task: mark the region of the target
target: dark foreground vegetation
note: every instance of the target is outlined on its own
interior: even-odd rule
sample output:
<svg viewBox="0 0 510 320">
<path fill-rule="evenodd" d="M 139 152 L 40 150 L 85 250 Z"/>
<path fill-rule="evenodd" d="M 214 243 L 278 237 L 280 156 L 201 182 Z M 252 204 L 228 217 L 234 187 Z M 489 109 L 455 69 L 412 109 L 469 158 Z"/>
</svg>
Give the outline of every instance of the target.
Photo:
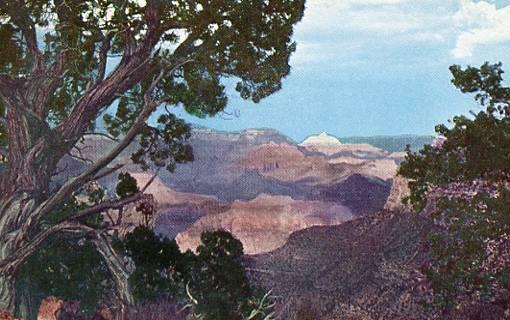
<svg viewBox="0 0 510 320">
<path fill-rule="evenodd" d="M 114 285 L 116 299 L 122 310 L 135 304 L 137 291 L 130 288 L 131 273 L 148 281 L 157 281 L 157 272 L 151 276 L 135 271 L 145 267 L 144 261 L 138 261 L 138 269 L 131 269 L 130 260 L 115 250 L 117 221 L 100 218 L 108 212 L 116 211 L 120 217 L 125 207 L 134 206 L 145 216 L 156 208 L 151 197 L 143 192 L 144 188 L 120 191 L 110 196 L 93 194 L 89 202 L 76 202 L 75 197 L 95 181 L 115 173 L 125 165 L 114 161 L 132 142 L 139 145 L 130 160 L 144 169 L 152 168 L 173 171 L 176 165 L 194 159 L 188 142 L 190 127 L 173 113 L 173 107 L 181 107 L 189 114 L 203 118 L 221 113 L 227 105 L 226 85 L 233 86 L 241 98 L 256 102 L 280 90 L 283 78 L 290 74 L 289 57 L 297 48 L 292 38 L 294 25 L 303 18 L 304 0 L 251 1 L 219 0 L 207 1 L 185 0 L 174 1 L 158 0 L 137 1 L 125 0 L 5 0 L 0 3 L 0 310 L 28 312 L 26 291 L 17 292 L 17 288 L 30 286 L 20 279 L 29 259 L 46 258 L 42 250 L 48 250 L 49 257 L 60 249 L 49 244 L 65 237 L 68 247 L 84 254 L 84 264 L 92 267 L 84 275 L 74 275 L 95 288 Z M 95 161 L 81 158 L 78 143 L 90 135 L 100 135 L 116 141 L 117 145 Z M 237 303 L 249 293 L 241 286 L 233 301 L 223 302 L 224 291 L 203 293 L 210 301 L 203 307 L 200 300 L 195 308 L 200 312 L 206 309 L 217 317 L 218 302 L 236 306 L 230 313 L 243 313 L 246 305 Z M 66 181 L 57 184 L 53 178 L 59 173 L 58 164 L 66 155 L 82 160 L 89 164 Z M 93 250 L 99 253 L 113 280 L 110 284 L 94 279 L 103 273 Z M 197 282 L 206 280 L 191 273 L 187 275 L 192 296 L 200 293 Z M 208 267 L 201 257 L 189 262 L 199 268 Z M 215 251 L 204 242 L 204 251 L 214 260 Z M 45 283 L 50 286 L 41 290 L 55 290 L 52 283 Z M 160 272 L 166 265 L 155 265 Z M 226 255 L 238 255 L 237 250 Z"/>
<path fill-rule="evenodd" d="M 304 0 L 247 1 L 223 0 L 205 1 L 43 0 L 5 0 L 0 2 L 0 307 L 2 318 L 11 312 L 32 320 L 43 304 L 43 311 L 63 318 L 128 319 L 170 318 L 255 320 L 271 318 L 272 306 L 269 295 L 249 284 L 242 262 L 242 244 L 224 231 L 205 232 L 197 252 L 180 253 L 174 240 L 161 238 L 147 227 L 156 207 L 152 197 L 127 174 L 120 173 L 116 190 L 109 193 L 94 184 L 97 180 L 116 173 L 126 164 L 113 162 L 132 143 L 139 143 L 130 160 L 144 169 L 173 170 L 177 165 L 194 159 L 188 142 L 190 127 L 170 111 L 175 105 L 198 117 L 215 116 L 227 107 L 226 85 L 236 82 L 234 88 L 242 98 L 256 102 L 278 91 L 290 70 L 289 59 L 296 47 L 292 39 L 293 27 L 303 17 Z M 309 297 L 317 290 L 322 298 L 312 304 L 296 299 L 283 306 L 293 306 L 287 318 L 366 319 L 382 318 L 471 319 L 510 318 L 510 88 L 505 86 L 501 64 L 485 64 L 479 68 L 452 66 L 453 84 L 463 92 L 473 94 L 483 110 L 454 118 L 451 124 L 437 126 L 438 140 L 417 152 L 409 152 L 398 173 L 410 180 L 408 201 L 420 215 L 398 217 L 389 212 L 345 224 L 336 239 L 314 243 L 309 229 L 296 236 L 307 249 L 301 256 L 284 251 L 275 252 L 291 258 L 260 260 L 270 270 L 257 270 L 273 276 L 272 282 L 283 298 L 294 296 Z M 67 181 L 57 184 L 58 164 L 65 155 L 80 159 L 77 143 L 89 135 L 100 135 L 116 141 L 117 145 Z M 119 232 L 123 213 L 131 207 L 144 219 L 140 227 L 122 237 Z M 398 295 L 402 309 L 382 308 Z M 338 251 L 342 261 L 330 257 L 328 264 L 313 264 Z M 297 269 L 307 273 L 289 278 Z M 330 233 L 331 229 L 320 229 L 318 235 Z M 114 211 L 119 219 L 108 216 Z"/>
<path fill-rule="evenodd" d="M 242 244 L 225 231 L 206 232 L 202 236 L 202 244 L 197 250 L 196 254 L 191 252 L 181 253 L 174 241 L 158 237 L 147 227 L 138 227 L 123 239 L 115 242 L 113 247 L 131 261 L 133 270 L 129 279 L 129 284 L 135 298 L 135 304 L 127 309 L 125 319 L 167 319 L 173 314 L 176 319 L 192 316 L 197 319 L 249 319 L 265 319 L 271 312 L 270 302 L 263 292 L 250 287 L 240 260 L 242 253 Z M 73 316 L 79 319 L 91 319 L 99 305 L 108 305 L 115 310 L 115 300 L 114 281 L 100 255 L 86 242 L 76 243 L 64 238 L 58 238 L 51 241 L 32 256 L 21 271 L 18 291 L 22 300 L 20 307 L 27 308 L 27 319 L 35 319 L 42 300 L 49 296 L 55 296 L 68 302 L 75 301 L 78 305 Z"/>
<path fill-rule="evenodd" d="M 490 303 L 501 306 L 506 310 L 505 317 L 509 317 L 510 291 L 510 184 L 510 88 L 504 85 L 502 65 L 485 63 L 481 68 L 452 66 L 450 69 L 454 77 L 452 83 L 463 92 L 472 94 L 483 109 L 477 112 L 472 111 L 470 116 L 456 116 L 450 126 L 440 125 L 435 129 L 441 138 L 433 145 L 426 147 L 417 153 L 409 153 L 405 162 L 401 165 L 400 174 L 410 179 L 411 194 L 408 200 L 417 211 L 424 210 L 429 211 L 439 230 L 429 235 L 431 245 L 430 258 L 423 270 L 430 282 L 433 295 L 428 302 L 440 307 L 446 313 L 478 303 Z"/>
</svg>

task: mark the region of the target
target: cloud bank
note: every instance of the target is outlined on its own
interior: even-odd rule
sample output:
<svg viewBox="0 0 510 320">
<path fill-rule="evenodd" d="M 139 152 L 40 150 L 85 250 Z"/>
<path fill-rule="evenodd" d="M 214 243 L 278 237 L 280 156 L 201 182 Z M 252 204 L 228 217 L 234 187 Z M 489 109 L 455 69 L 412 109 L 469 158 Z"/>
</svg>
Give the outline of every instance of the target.
<svg viewBox="0 0 510 320">
<path fill-rule="evenodd" d="M 464 58 L 473 56 L 475 49 L 480 46 L 496 45 L 510 42 L 510 5 L 502 8 L 498 9 L 494 3 L 490 3 L 483 1 L 478 2 L 462 0 L 460 10 L 452 17 L 457 26 L 464 30 L 458 35 L 455 48 L 451 52 L 455 58 Z"/>
<path fill-rule="evenodd" d="M 391 51 L 395 55 L 400 49 L 403 55 L 411 51 L 416 58 L 425 58 L 432 53 L 445 59 L 469 59 L 476 55 L 478 48 L 490 49 L 494 46 L 498 46 L 510 44 L 510 5 L 503 6 L 499 0 L 499 6 L 494 2 L 471 0 L 308 0 L 304 20 L 298 27 L 296 32 L 299 48 L 293 61 L 298 65 L 302 63 L 322 63 L 326 61 L 336 62 L 359 59 L 360 56 L 373 56 L 369 51 L 379 50 L 383 53 Z"/>
</svg>

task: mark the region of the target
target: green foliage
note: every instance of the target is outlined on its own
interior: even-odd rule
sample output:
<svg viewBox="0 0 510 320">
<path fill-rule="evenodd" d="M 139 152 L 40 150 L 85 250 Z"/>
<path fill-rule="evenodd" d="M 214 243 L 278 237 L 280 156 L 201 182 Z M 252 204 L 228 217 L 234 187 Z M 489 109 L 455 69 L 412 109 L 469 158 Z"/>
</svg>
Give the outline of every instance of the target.
<svg viewBox="0 0 510 320">
<path fill-rule="evenodd" d="M 116 194 L 122 199 L 129 197 L 140 191 L 138 187 L 136 179 L 133 177 L 128 173 L 120 173 L 118 176 L 118 182 L 116 188 Z"/>
<path fill-rule="evenodd" d="M 409 199 L 417 211 L 423 209 L 427 201 L 427 192 L 434 189 L 440 193 L 437 202 L 437 210 L 431 214 L 440 227 L 438 231 L 431 233 L 430 263 L 425 270 L 434 291 L 436 304 L 443 308 L 449 308 L 459 304 L 464 299 L 482 299 L 489 300 L 501 290 L 508 289 L 509 261 L 506 255 L 509 242 L 505 239 L 510 230 L 510 217 L 508 210 L 510 203 L 510 194 L 506 185 L 510 172 L 510 88 L 504 86 L 503 82 L 501 64 L 491 65 L 487 63 L 480 68 L 469 67 L 464 70 L 457 65 L 450 68 L 454 77 L 452 83 L 463 92 L 475 94 L 475 98 L 484 109 L 477 113 L 472 112 L 472 117 L 460 116 L 455 117 L 450 127 L 442 125 L 436 127 L 436 131 L 445 138 L 444 142 L 434 146 L 427 145 L 417 153 L 409 152 L 399 170 L 400 174 L 410 179 L 411 195 Z"/>
<path fill-rule="evenodd" d="M 133 154 L 131 158 L 134 163 L 138 164 L 145 170 L 149 168 L 149 163 L 153 163 L 157 167 L 165 167 L 170 172 L 174 171 L 176 164 L 193 161 L 193 155 L 191 146 L 185 142 L 190 136 L 190 126 L 170 113 L 160 115 L 157 121 L 158 125 L 156 128 L 147 126 L 141 133 L 140 138 L 139 149 Z"/>
<path fill-rule="evenodd" d="M 473 117 L 459 116 L 454 117 L 451 129 L 444 125 L 436 126 L 436 132 L 446 138 L 440 148 L 427 145 L 417 153 L 408 152 L 405 162 L 401 164 L 399 171 L 402 175 L 411 179 L 412 202 L 418 209 L 422 208 L 425 201 L 424 194 L 432 186 L 444 186 L 454 182 L 471 181 L 479 179 L 495 183 L 503 180 L 510 175 L 510 169 L 508 165 L 510 158 L 510 88 L 503 86 L 501 64 L 491 65 L 486 63 L 479 69 L 468 67 L 465 71 L 456 65 L 450 68 L 454 76 L 453 82 L 462 92 L 476 93 L 475 98 L 485 109 L 477 113 L 472 113 Z"/>
<path fill-rule="evenodd" d="M 432 260 L 425 273 L 431 282 L 435 295 L 434 300 L 435 304 L 443 308 L 449 308 L 454 306 L 462 299 L 469 297 L 480 297 L 483 301 L 488 302 L 502 289 L 510 289 L 508 278 L 510 274 L 508 257 L 503 256 L 507 253 L 501 250 L 501 246 L 509 245 L 499 240 L 506 238 L 510 231 L 510 217 L 508 210 L 510 203 L 510 192 L 506 189 L 500 189 L 500 195 L 495 198 L 482 193 L 469 200 L 465 199 L 444 200 L 439 203 L 438 211 L 433 215 L 447 225 L 446 229 L 429 234 L 431 244 L 430 255 Z"/>
<path fill-rule="evenodd" d="M 77 241 L 75 237 L 57 236 L 48 240 L 46 245 L 40 248 L 31 256 L 18 274 L 18 288 L 21 294 L 28 295 L 32 304 L 32 312 L 36 312 L 41 300 L 48 296 L 52 295 L 70 300 L 78 300 L 83 310 L 87 312 L 93 312 L 99 303 L 105 300 L 107 294 L 113 290 L 113 283 L 109 272 L 102 258 L 93 245 L 85 240 Z"/>
<path fill-rule="evenodd" d="M 130 282 L 138 302 L 143 303 L 154 301 L 162 297 L 173 297 L 182 302 L 189 303 L 196 317 L 207 320 L 232 319 L 245 319 L 256 320 L 271 319 L 273 306 L 269 299 L 269 295 L 254 291 L 248 284 L 240 258 L 243 252 L 242 244 L 229 233 L 225 231 L 206 232 L 201 236 L 202 243 L 197 250 L 197 255 L 190 252 L 181 253 L 175 242 L 155 235 L 151 230 L 144 227 L 138 227 L 117 247 L 127 254 L 133 261 L 136 267 L 130 278 Z"/>
<path fill-rule="evenodd" d="M 61 221 L 71 216 L 77 212 L 81 210 L 85 209 L 91 205 L 87 203 L 79 201 L 76 197 L 73 197 L 60 206 L 59 210 L 56 211 L 44 217 L 43 222 L 44 227 L 50 226 L 56 224 Z M 90 226 L 97 226 L 101 224 L 104 218 L 100 215 L 94 215 L 85 219 L 84 223 L 85 222 Z M 89 193 L 89 199 L 94 201 L 98 201 L 98 199 L 104 191 L 102 190 L 97 190 Z"/>
<path fill-rule="evenodd" d="M 176 242 L 158 236 L 151 230 L 146 227 L 138 227 L 133 232 L 129 233 L 123 241 L 118 243 L 117 250 L 130 257 L 133 261 L 136 267 L 130 277 L 130 285 L 137 302 L 142 303 L 154 301 L 163 296 L 167 296 L 175 297 L 177 293 L 179 281 L 178 276 L 178 264 L 182 258 Z"/>
<path fill-rule="evenodd" d="M 108 268 L 93 244 L 78 235 L 64 234 L 58 234 L 48 239 L 30 256 L 18 274 L 17 285 L 19 290 L 18 301 L 24 297 L 31 301 L 31 312 L 35 317 L 40 301 L 50 295 L 61 297 L 67 300 L 79 300 L 83 311 L 90 313 L 96 310 L 97 305 L 105 299 L 113 290 L 113 283 Z M 76 197 L 72 197 L 56 211 L 46 216 L 43 222 L 43 227 L 48 227 L 57 223 L 81 210 L 88 208 L 90 204 L 79 201 Z M 98 188 L 88 192 L 88 198 L 92 205 L 104 199 L 105 193 L 103 189 Z M 98 226 L 103 222 L 103 218 L 100 214 L 86 218 L 84 222 L 90 227 Z"/>
<path fill-rule="evenodd" d="M 239 240 L 233 238 L 231 234 L 225 231 L 204 232 L 201 237 L 202 244 L 197 249 L 198 254 L 194 263 L 193 269 L 189 280 L 189 288 L 194 299 L 198 301 L 194 309 L 195 313 L 203 315 L 205 319 L 209 320 L 232 319 L 240 319 L 245 307 L 243 305 L 251 295 L 251 291 L 244 273 L 244 269 L 239 260 L 243 252 L 242 245 Z"/>
<path fill-rule="evenodd" d="M 126 52 L 135 45 L 140 47 L 146 38 L 149 27 L 148 7 L 160 13 L 159 25 L 154 31 L 156 42 L 145 77 L 126 90 L 108 98 L 93 120 L 86 124 L 92 132 L 96 129 L 96 120 L 103 115 L 106 130 L 115 137 L 126 132 L 140 113 L 147 91 L 163 69 L 167 71 L 151 95 L 165 106 L 182 106 L 188 113 L 202 118 L 216 115 L 227 106 L 226 84 L 234 84 L 241 97 L 257 102 L 280 89 L 282 79 L 290 73 L 289 58 L 297 46 L 292 40 L 293 26 L 303 18 L 304 0 L 249 1 L 221 0 L 136 1 L 132 0 L 29 0 L 21 2 L 16 0 L 5 0 L 0 3 L 0 73 L 21 78 L 30 77 L 35 59 L 30 42 L 39 37 L 38 44 L 43 54 L 44 65 L 48 68 L 56 61 L 59 53 L 65 52 L 64 76 L 48 102 L 49 110 L 44 117 L 51 127 L 58 126 L 68 117 L 78 101 L 88 92 L 102 72 L 102 53 L 108 53 L 109 66 L 121 65 L 130 59 Z M 187 135 L 182 130 L 182 120 L 168 116 L 156 125 L 146 124 L 143 135 L 152 147 L 142 146 L 134 157 L 145 169 L 149 160 L 172 171 L 176 163 L 190 160 L 191 149 L 181 139 Z M 170 141 L 170 146 L 161 152 L 156 151 Z M 0 141 L 6 131 L 0 127 Z M 159 137 L 159 144 L 153 145 L 154 137 Z"/>
<path fill-rule="evenodd" d="M 0 75 L 15 87 L 34 89 L 22 107 L 38 115 L 33 120 L 39 130 L 30 131 L 30 141 L 49 141 L 53 139 L 40 139 L 43 134 L 68 135 L 64 140 L 71 142 L 60 145 L 62 156 L 87 131 L 97 131 L 96 121 L 103 116 L 106 131 L 115 137 L 121 137 L 133 128 L 140 145 L 131 158 L 144 169 L 154 166 L 174 170 L 176 165 L 193 159 L 191 147 L 186 141 L 189 137 L 190 127 L 169 111 L 171 107 L 183 107 L 188 113 L 202 118 L 215 115 L 224 110 L 227 104 L 226 85 L 233 83 L 242 98 L 257 102 L 280 89 L 282 80 L 290 73 L 289 58 L 297 46 L 292 40 L 293 26 L 303 17 L 304 0 L 247 1 L 229 0 L 149 0 L 145 1 L 125 0 L 2 0 L 0 4 Z M 218 242 L 229 249 L 224 253 L 220 247 L 210 248 L 206 244 L 199 259 L 186 254 L 182 264 L 195 260 L 194 265 L 206 268 L 214 277 L 221 273 L 213 267 L 215 262 L 233 272 L 242 293 L 249 292 L 241 275 L 241 268 L 235 266 L 241 251 L 233 242 L 224 240 Z M 57 222 L 87 205 L 72 198 L 57 211 L 45 217 L 41 229 Z M 121 174 L 116 191 L 119 198 L 125 198 L 139 191 L 135 180 L 127 174 Z M 7 138 L 20 132 L 8 132 L 4 125 L 6 114 L 3 100 L 0 104 L 0 148 L 9 141 L 19 141 Z M 229 294 L 227 288 L 234 285 L 221 277 L 209 283 L 195 275 L 192 282 L 197 281 L 220 289 L 221 294 Z M 203 295 L 208 307 L 213 309 L 215 304 L 233 304 L 222 297 Z M 82 101 L 94 101 L 76 118 L 68 119 Z M 90 203 L 100 203 L 105 195 L 95 191 L 90 197 Z M 143 107 L 154 102 L 156 122 L 148 121 L 150 108 Z M 101 217 L 97 216 L 86 221 L 90 226 L 99 226 Z M 44 159 L 37 158 L 35 162 L 58 161 L 57 155 Z M 163 267 L 159 267 L 140 274 L 163 273 Z M 137 118 L 144 120 L 142 125 L 132 128 Z M 144 69 L 130 68 L 133 61 Z M 166 243 L 163 247 L 172 252 L 172 244 Z M 149 245 L 155 245 L 156 240 L 145 239 Z M 146 281 L 154 282 L 160 279 L 155 276 Z M 39 150 L 38 154 L 46 155 L 48 150 Z M 45 94 L 49 94 L 48 99 L 41 99 Z M 108 88 L 100 87 L 107 82 Z M 44 91 L 47 86 L 53 89 Z"/>
<path fill-rule="evenodd" d="M 137 303 L 141 304 L 153 302 L 163 298 L 173 298 L 184 304 L 189 303 L 193 311 L 200 319 L 211 320 L 229 319 L 264 320 L 272 319 L 273 304 L 271 303 L 269 293 L 263 293 L 250 287 L 240 260 L 243 251 L 241 242 L 225 231 L 206 232 L 201 236 L 202 242 L 195 255 L 191 252 L 181 253 L 175 241 L 160 237 L 146 227 L 138 227 L 123 239 L 114 239 L 113 245 L 118 254 L 123 255 L 132 262 L 134 269 L 130 275 L 129 282 Z M 85 239 L 78 241 L 72 237 L 59 236 L 51 239 L 41 248 L 31 256 L 19 274 L 19 291 L 21 295 L 28 295 L 33 303 L 34 312 L 42 299 L 53 294 L 66 300 L 79 300 L 85 312 L 91 312 L 113 292 L 113 282 L 105 263 L 92 244 Z"/>
</svg>

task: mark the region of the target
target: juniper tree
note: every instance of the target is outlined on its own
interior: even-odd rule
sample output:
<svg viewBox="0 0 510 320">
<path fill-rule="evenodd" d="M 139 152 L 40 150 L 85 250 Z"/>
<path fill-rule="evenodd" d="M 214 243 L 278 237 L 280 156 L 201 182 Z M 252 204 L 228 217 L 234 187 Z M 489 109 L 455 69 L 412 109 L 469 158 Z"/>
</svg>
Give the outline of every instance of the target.
<svg viewBox="0 0 510 320">
<path fill-rule="evenodd" d="M 0 2 L 0 142 L 1 146 L 0 191 L 0 309 L 13 310 L 16 273 L 27 257 L 50 236 L 65 231 L 80 232 L 93 239 L 111 271 L 122 274 L 103 231 L 84 222 L 89 216 L 144 200 L 144 194 L 139 191 L 122 198 L 102 201 L 51 224 L 44 224 L 45 217 L 54 212 L 89 182 L 115 172 L 120 166 L 110 164 L 135 139 L 139 141 L 139 149 L 131 158 L 145 168 L 152 165 L 172 170 L 176 164 L 191 159 L 191 151 L 186 142 L 190 128 L 172 113 L 172 106 L 182 106 L 188 113 L 201 117 L 212 116 L 222 111 L 227 104 L 226 85 L 233 83 L 242 98 L 257 102 L 281 88 L 281 80 L 290 72 L 289 57 L 296 48 L 292 38 L 293 26 L 302 18 L 305 0 L 23 0 L 5 0 Z M 57 169 L 57 163 L 87 135 L 99 132 L 96 124 L 103 120 L 108 134 L 119 140 L 115 148 L 59 187 L 51 188 L 51 180 Z M 107 112 L 112 105 L 117 105 L 116 113 Z M 149 122 L 148 117 L 158 114 L 157 121 Z"/>
<path fill-rule="evenodd" d="M 510 272 L 510 216 L 508 212 L 510 201 L 509 179 L 510 173 L 510 87 L 505 85 L 501 63 L 495 64 L 486 63 L 479 68 L 454 66 L 450 68 L 453 75 L 452 83 L 463 93 L 472 94 L 482 110 L 476 112 L 472 111 L 470 116 L 455 116 L 450 125 L 438 125 L 435 130 L 444 138 L 434 145 L 426 145 L 421 151 L 414 153 L 409 151 L 399 170 L 402 175 L 410 179 L 411 202 L 418 211 L 424 209 L 431 199 L 436 203 L 428 209 L 439 226 L 430 236 L 431 243 L 430 258 L 424 269 L 432 287 L 436 304 L 447 311 L 468 301 L 495 301 L 510 290 L 509 276 Z"/>
</svg>

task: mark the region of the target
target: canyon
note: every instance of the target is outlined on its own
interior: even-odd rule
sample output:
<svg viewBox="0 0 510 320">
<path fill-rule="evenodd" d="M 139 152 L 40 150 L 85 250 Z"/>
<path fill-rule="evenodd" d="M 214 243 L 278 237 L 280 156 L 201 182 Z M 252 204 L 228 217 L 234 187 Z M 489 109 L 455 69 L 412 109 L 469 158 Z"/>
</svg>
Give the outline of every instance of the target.
<svg viewBox="0 0 510 320">
<path fill-rule="evenodd" d="M 138 142 L 134 142 L 115 160 L 115 164 L 124 164 L 122 171 L 130 173 L 137 181 L 139 186 L 143 186 L 156 175 L 146 192 L 153 195 L 158 205 L 158 210 L 152 221 L 152 228 L 163 237 L 175 238 L 182 250 L 195 250 L 200 241 L 200 234 L 205 230 L 225 229 L 241 240 L 246 254 L 268 253 L 283 246 L 294 232 L 318 226 L 334 226 L 364 216 L 369 216 L 383 209 L 389 196 L 398 164 L 404 159 L 403 142 L 415 143 L 414 147 L 419 149 L 421 142 L 427 142 L 431 137 L 411 137 L 407 138 L 383 137 L 366 139 L 379 146 L 373 146 L 358 139 L 356 143 L 342 143 L 340 139 L 325 133 L 309 137 L 299 144 L 272 129 L 251 129 L 236 133 L 215 131 L 203 128 L 193 128 L 189 143 L 193 147 L 194 161 L 177 166 L 175 171 L 158 170 L 152 167 L 145 171 L 130 163 L 130 155 L 136 150 Z M 78 145 L 79 154 L 64 159 L 60 165 L 62 169 L 53 182 L 58 184 L 72 176 L 91 161 L 95 161 L 103 154 L 115 146 L 116 142 L 102 136 L 90 136 Z M 140 218 L 133 212 L 128 212 L 123 227 L 125 233 L 140 223 Z M 113 197 L 116 181 L 116 176 L 111 176 L 98 181 Z M 383 148 L 386 139 L 390 146 L 387 151 Z"/>
</svg>

